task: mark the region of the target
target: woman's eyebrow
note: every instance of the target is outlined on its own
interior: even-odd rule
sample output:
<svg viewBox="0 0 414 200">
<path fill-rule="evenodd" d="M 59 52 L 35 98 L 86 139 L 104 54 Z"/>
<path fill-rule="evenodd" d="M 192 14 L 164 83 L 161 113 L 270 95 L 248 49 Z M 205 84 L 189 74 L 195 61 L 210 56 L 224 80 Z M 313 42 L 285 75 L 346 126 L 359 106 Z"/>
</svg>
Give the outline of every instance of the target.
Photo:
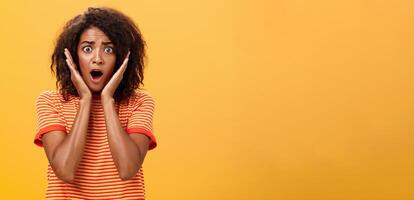
<svg viewBox="0 0 414 200">
<path fill-rule="evenodd" d="M 90 44 L 94 44 L 96 42 L 92 41 L 82 41 L 81 44 L 85 43 Z"/>
<path fill-rule="evenodd" d="M 85 43 L 89 44 L 93 44 L 96 42 L 92 41 L 82 41 L 81 44 Z M 114 44 L 110 41 L 106 42 L 103 42 L 101 43 L 105 45 L 110 44 Z"/>
</svg>

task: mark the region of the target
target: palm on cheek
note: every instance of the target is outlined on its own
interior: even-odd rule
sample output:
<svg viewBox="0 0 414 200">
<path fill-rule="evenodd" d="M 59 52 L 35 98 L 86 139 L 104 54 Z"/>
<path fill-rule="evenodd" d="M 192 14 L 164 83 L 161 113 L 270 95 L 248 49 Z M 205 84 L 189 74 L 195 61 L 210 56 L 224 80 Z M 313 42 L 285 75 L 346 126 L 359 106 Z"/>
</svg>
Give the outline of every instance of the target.
<svg viewBox="0 0 414 200">
<path fill-rule="evenodd" d="M 71 79 L 80 97 L 80 98 L 89 97 L 91 96 L 91 92 L 90 90 L 84 81 L 82 77 L 78 71 L 76 66 L 70 53 L 68 49 L 64 48 L 64 53 L 66 57 L 66 62 L 68 66 L 71 73 Z"/>
<path fill-rule="evenodd" d="M 116 72 L 111 78 L 102 91 L 101 96 L 105 98 L 113 98 L 114 93 L 117 88 L 122 80 L 123 76 L 124 73 L 128 64 L 128 62 L 130 53 L 129 51 L 126 57 L 120 67 Z"/>
</svg>

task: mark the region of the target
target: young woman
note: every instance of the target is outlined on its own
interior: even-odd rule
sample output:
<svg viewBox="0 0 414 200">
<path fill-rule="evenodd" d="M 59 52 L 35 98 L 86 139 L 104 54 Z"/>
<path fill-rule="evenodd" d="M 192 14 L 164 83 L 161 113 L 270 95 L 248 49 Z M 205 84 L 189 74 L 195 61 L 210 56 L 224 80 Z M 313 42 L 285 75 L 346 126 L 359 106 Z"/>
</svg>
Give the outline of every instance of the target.
<svg viewBox="0 0 414 200">
<path fill-rule="evenodd" d="M 142 165 L 147 152 L 157 146 L 152 123 L 154 108 L 154 98 L 147 92 L 140 88 L 144 78 L 143 74 L 145 53 L 145 43 L 138 28 L 129 17 L 116 10 L 109 8 L 89 8 L 84 13 L 73 18 L 66 24 L 57 41 L 52 57 L 51 71 L 56 74 L 58 91 L 44 91 L 37 97 L 36 104 L 38 120 L 38 131 L 33 142 L 44 149 L 49 162 L 48 169 L 48 185 L 46 193 L 46 199 L 145 199 L 144 180 Z"/>
</svg>

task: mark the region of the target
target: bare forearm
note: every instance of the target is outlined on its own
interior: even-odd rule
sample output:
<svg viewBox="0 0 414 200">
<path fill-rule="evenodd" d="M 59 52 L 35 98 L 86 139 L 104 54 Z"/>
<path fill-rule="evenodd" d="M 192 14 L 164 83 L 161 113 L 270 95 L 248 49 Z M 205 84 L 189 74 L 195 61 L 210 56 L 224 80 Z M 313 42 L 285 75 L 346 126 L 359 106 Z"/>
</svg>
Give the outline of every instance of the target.
<svg viewBox="0 0 414 200">
<path fill-rule="evenodd" d="M 126 180 L 132 177 L 136 174 L 139 169 L 141 165 L 143 160 L 138 147 L 134 142 L 123 129 L 119 120 L 119 117 L 116 112 L 114 100 L 112 98 L 108 99 L 102 99 L 103 108 L 105 117 L 109 146 L 115 163 L 118 169 L 119 174 L 122 180 Z"/>
<path fill-rule="evenodd" d="M 55 166 L 57 166 L 58 173 L 65 177 L 68 180 L 73 180 L 76 170 L 81 159 L 83 154 L 84 148 L 86 141 L 91 105 L 91 99 L 82 99 L 79 103 L 79 109 L 75 118 L 74 123 L 72 127 L 70 132 L 57 148 L 53 156 L 53 161 Z"/>
</svg>

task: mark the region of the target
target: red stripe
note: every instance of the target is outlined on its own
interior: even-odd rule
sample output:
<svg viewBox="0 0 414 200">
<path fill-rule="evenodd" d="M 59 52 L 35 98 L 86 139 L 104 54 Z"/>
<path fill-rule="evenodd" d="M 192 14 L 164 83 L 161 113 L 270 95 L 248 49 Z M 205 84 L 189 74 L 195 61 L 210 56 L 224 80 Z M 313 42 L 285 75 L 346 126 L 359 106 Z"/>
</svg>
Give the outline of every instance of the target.
<svg viewBox="0 0 414 200">
<path fill-rule="evenodd" d="M 155 138 L 153 134 L 149 131 L 145 129 L 141 128 L 127 128 L 126 132 L 130 134 L 135 133 L 140 133 L 145 135 L 149 137 L 150 139 L 149 147 L 148 150 L 154 149 L 157 145 L 156 139 Z"/>
<path fill-rule="evenodd" d="M 35 137 L 34 142 L 37 145 L 41 147 L 44 147 L 41 138 L 45 133 L 52 131 L 64 131 L 66 134 L 66 128 L 64 126 L 58 125 L 49 125 L 51 126 L 47 126 L 39 130 Z"/>
</svg>

